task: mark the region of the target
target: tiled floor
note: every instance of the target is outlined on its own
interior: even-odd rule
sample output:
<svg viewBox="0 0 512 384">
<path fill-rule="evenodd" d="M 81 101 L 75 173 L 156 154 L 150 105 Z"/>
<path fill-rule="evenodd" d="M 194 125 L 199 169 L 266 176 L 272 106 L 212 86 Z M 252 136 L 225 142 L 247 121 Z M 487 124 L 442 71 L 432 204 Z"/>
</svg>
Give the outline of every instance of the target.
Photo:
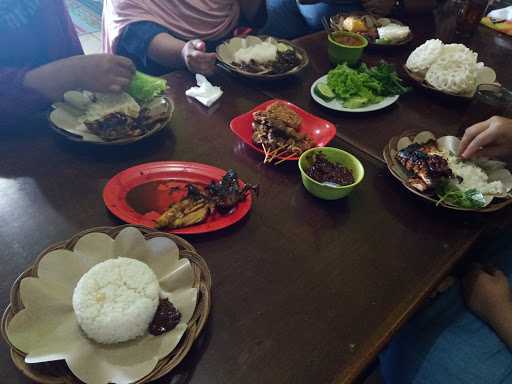
<svg viewBox="0 0 512 384">
<path fill-rule="evenodd" d="M 81 43 L 85 53 L 88 54 L 93 54 L 100 53 L 102 52 L 101 37 L 101 32 L 95 32 L 97 33 L 92 33 L 86 34 L 79 36 Z"/>
</svg>

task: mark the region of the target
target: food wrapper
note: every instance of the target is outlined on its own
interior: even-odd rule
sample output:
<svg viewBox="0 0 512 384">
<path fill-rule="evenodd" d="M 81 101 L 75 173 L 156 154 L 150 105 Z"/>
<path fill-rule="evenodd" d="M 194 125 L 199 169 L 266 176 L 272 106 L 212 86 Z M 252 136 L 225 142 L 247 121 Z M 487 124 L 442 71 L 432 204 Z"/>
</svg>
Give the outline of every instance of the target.
<svg viewBox="0 0 512 384">
<path fill-rule="evenodd" d="M 56 250 L 45 255 L 39 263 L 38 277 L 27 277 L 20 282 L 20 296 L 25 309 L 16 314 L 9 324 L 7 331 L 8 340 L 15 347 L 27 355 L 25 360 L 28 364 L 65 360 L 72 373 L 82 381 L 89 384 L 126 384 L 136 382 L 151 373 L 159 361 L 174 350 L 183 336 L 196 308 L 199 290 L 194 287 L 194 276 L 190 261 L 184 258 L 180 259 L 178 246 L 171 239 L 160 237 L 146 240 L 140 231 L 131 226 L 120 232 L 114 240 L 104 233 L 90 233 L 79 239 L 73 250 Z M 181 313 L 181 320 L 175 329 L 160 336 L 145 335 L 128 342 L 107 345 L 97 343 L 87 338 L 78 325 L 72 306 L 72 295 L 78 280 L 93 266 L 106 260 L 120 256 L 136 259 L 145 263 L 153 270 L 159 280 L 161 291 L 161 297 L 169 299 Z"/>
<path fill-rule="evenodd" d="M 167 82 L 165 79 L 151 76 L 145 74 L 137 71 L 134 76 L 127 92 L 136 100 L 141 104 L 145 104 L 164 93 L 167 87 Z"/>
</svg>

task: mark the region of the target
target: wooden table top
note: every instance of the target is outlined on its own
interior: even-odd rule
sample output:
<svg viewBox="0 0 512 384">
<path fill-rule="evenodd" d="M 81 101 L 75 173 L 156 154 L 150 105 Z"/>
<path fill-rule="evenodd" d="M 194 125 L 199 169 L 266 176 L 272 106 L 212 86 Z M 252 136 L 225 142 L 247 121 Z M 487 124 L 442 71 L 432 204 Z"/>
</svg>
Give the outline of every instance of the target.
<svg viewBox="0 0 512 384">
<path fill-rule="evenodd" d="M 465 214 L 435 208 L 408 193 L 391 177 L 378 157 L 383 144 L 389 136 L 404 129 L 432 125 L 431 120 L 455 124 L 458 115 L 417 91 L 402 100 L 395 110 L 354 118 L 330 114 L 309 101 L 308 84 L 327 69 L 321 56 L 325 54 L 320 45 L 302 85 L 284 86 L 279 95 L 337 123 L 339 136 L 330 145 L 348 150 L 361 159 L 366 171 L 365 181 L 347 199 L 333 202 L 321 201 L 308 194 L 302 186 L 296 162 L 277 167 L 261 165 L 262 157 L 241 143 L 227 127 L 231 119 L 268 99 L 268 93 L 262 93 L 238 80 L 221 74 L 211 80 L 223 87 L 225 95 L 209 110 L 184 96 L 184 91 L 195 82 L 188 72 L 175 72 L 167 77 L 176 111 L 169 129 L 144 142 L 124 147 L 103 148 L 73 143 L 58 137 L 43 122 L 0 137 L 0 219 L 3 224 L 0 230 L 0 306 L 6 307 L 11 283 L 47 245 L 69 238 L 77 232 L 90 227 L 121 224 L 103 205 L 101 192 L 109 178 L 130 166 L 151 161 L 172 160 L 203 162 L 226 169 L 234 167 L 245 181 L 260 184 L 261 193 L 248 217 L 229 229 L 206 235 L 187 237 L 208 263 L 213 275 L 213 307 L 207 327 L 202 337 L 175 374 L 178 383 L 205 384 L 304 384 L 351 383 L 368 366 L 399 326 L 408 318 L 486 229 L 504 221 L 509 211 L 485 215 Z M 11 364 L 6 344 L 0 343 L 0 375 L 5 383 L 30 383 Z M 359 130 L 340 130 L 345 121 L 356 121 Z M 319 41 L 317 35 L 301 39 L 303 46 Z M 172 374 L 158 383 L 170 383 Z"/>
</svg>

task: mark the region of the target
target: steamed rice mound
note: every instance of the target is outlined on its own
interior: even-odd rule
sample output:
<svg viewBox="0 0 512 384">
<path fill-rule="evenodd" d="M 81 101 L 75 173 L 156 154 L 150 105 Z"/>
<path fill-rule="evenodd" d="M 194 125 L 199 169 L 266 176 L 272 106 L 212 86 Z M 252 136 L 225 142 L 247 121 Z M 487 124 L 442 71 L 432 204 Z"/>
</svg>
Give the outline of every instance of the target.
<svg viewBox="0 0 512 384">
<path fill-rule="evenodd" d="M 73 298 L 73 307 L 78 323 L 87 336 L 100 343 L 109 344 L 123 342 L 139 337 L 146 333 L 158 306 L 159 300 L 159 285 L 156 275 L 146 264 L 137 260 L 128 258 L 115 258 L 98 264 L 89 270 L 79 281 L 74 291 Z"/>
</svg>

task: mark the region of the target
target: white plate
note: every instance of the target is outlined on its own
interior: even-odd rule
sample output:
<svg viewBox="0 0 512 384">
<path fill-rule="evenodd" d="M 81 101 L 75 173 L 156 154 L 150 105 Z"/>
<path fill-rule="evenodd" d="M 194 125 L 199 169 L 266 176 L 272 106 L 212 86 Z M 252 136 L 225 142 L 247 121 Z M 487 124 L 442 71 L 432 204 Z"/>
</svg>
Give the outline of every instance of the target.
<svg viewBox="0 0 512 384">
<path fill-rule="evenodd" d="M 314 82 L 311 88 L 310 92 L 313 99 L 318 103 L 325 107 L 333 110 L 345 112 L 358 113 L 376 111 L 387 107 L 393 104 L 399 99 L 399 95 L 391 96 L 387 97 L 383 100 L 381 102 L 364 107 L 360 108 L 352 108 L 352 109 L 344 107 L 342 101 L 335 99 L 328 102 L 324 100 L 315 94 L 314 90 L 318 83 L 327 83 L 327 74 Z"/>
</svg>

